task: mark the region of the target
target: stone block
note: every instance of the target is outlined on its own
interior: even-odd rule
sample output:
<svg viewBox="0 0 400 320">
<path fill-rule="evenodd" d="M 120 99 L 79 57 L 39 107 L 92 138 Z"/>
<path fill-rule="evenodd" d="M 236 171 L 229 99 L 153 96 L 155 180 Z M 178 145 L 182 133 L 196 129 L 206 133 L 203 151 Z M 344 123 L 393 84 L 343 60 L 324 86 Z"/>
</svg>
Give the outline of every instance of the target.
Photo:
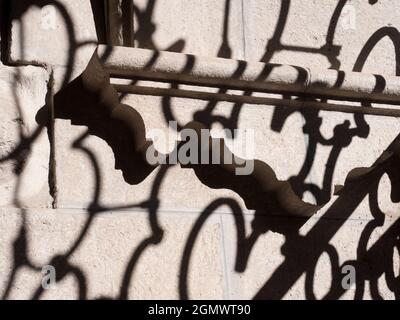
<svg viewBox="0 0 400 320">
<path fill-rule="evenodd" d="M 0 224 L 2 231 L 1 236 L 0 281 L 0 292 L 2 296 L 9 282 L 13 264 L 13 246 L 23 233 L 26 240 L 26 253 L 29 260 L 36 269 L 25 266 L 18 270 L 12 283 L 8 299 L 30 299 L 41 284 L 43 276 L 41 272 L 43 266 L 55 264 L 53 257 L 70 253 L 66 262 L 54 266 L 59 278 L 54 287 L 43 291 L 41 299 L 72 299 L 83 298 L 82 293 L 86 291 L 85 298 L 89 299 L 110 298 L 114 299 L 120 297 L 122 287 L 127 288 L 127 299 L 178 299 L 182 261 L 188 257 L 184 254 L 190 232 L 198 215 L 179 213 L 157 213 L 163 235 L 159 243 L 154 243 L 148 238 L 152 235 L 148 214 L 143 211 L 126 211 L 101 213 L 88 223 L 89 216 L 87 212 L 80 210 L 48 210 L 20 212 L 16 210 L 1 210 Z M 223 266 L 219 217 L 212 217 L 199 231 L 191 251 L 188 264 L 187 281 L 184 285 L 187 289 L 190 298 L 205 299 L 222 299 L 224 295 Z M 62 277 L 63 267 L 68 270 L 70 266 L 80 271 L 75 274 L 71 272 Z M 82 274 L 80 283 L 76 274 Z M 131 271 L 129 266 L 132 262 L 134 266 Z M 23 248 L 17 254 L 23 255 Z"/>
<path fill-rule="evenodd" d="M 249 0 L 243 8 L 246 51 L 246 60 L 262 60 L 276 63 L 300 65 L 306 67 L 320 68 L 325 69 L 329 68 L 340 69 L 346 71 L 357 70 L 356 62 L 365 44 L 377 32 L 373 38 L 383 39 L 377 43 L 362 71 L 371 73 L 396 75 L 395 54 L 390 38 L 395 39 L 399 22 L 397 14 L 399 3 L 377 2 L 372 4 L 368 1 L 358 0 L 348 1 L 343 7 L 343 2 L 338 3 L 327 0 L 315 0 L 309 1 L 299 0 L 289 1 Z"/>
<path fill-rule="evenodd" d="M 40 131 L 39 126 L 38 111 L 45 106 L 45 99 L 47 91 L 48 73 L 44 69 L 32 66 L 15 68 L 7 67 L 0 65 L 0 88 L 2 100 L 0 124 L 0 158 L 3 159 L 0 164 L 0 206 L 14 206 L 45 207 L 51 205 L 51 197 L 49 193 L 49 176 L 50 144 L 45 127 Z M 23 150 L 29 145 L 30 149 Z M 19 152 L 13 153 L 19 148 Z"/>
<path fill-rule="evenodd" d="M 377 291 L 383 299 L 394 299 L 393 284 L 389 278 L 385 278 L 385 273 L 398 275 L 399 266 L 399 254 L 397 248 L 393 246 L 396 236 L 393 231 L 397 228 L 398 221 L 388 218 L 383 225 L 372 228 L 372 221 L 357 219 L 339 220 L 327 219 L 323 216 L 309 219 L 299 230 L 300 238 L 293 232 L 284 234 L 271 231 L 268 227 L 274 224 L 287 229 L 293 223 L 293 219 L 273 219 L 266 217 L 246 215 L 244 219 L 247 241 L 242 241 L 237 251 L 237 224 L 232 216 L 224 215 L 223 220 L 224 235 L 227 261 L 228 285 L 231 299 L 321 299 L 325 297 L 332 299 L 354 299 L 356 292 L 359 297 L 366 299 L 377 299 Z M 343 268 L 351 265 L 358 259 L 360 267 L 355 269 L 355 278 L 361 283 L 342 290 L 343 277 L 350 273 Z M 248 262 L 240 271 L 236 267 L 237 259 Z M 361 281 L 365 286 L 362 291 Z M 377 290 L 373 289 L 376 283 Z"/>
<path fill-rule="evenodd" d="M 135 20 L 134 24 L 135 36 L 135 47 L 182 52 L 206 56 L 219 56 L 229 58 L 244 59 L 242 13 L 242 5 L 240 1 L 221 0 L 215 1 L 208 0 L 204 1 L 164 0 L 155 2 L 146 0 L 135 0 Z"/>
</svg>

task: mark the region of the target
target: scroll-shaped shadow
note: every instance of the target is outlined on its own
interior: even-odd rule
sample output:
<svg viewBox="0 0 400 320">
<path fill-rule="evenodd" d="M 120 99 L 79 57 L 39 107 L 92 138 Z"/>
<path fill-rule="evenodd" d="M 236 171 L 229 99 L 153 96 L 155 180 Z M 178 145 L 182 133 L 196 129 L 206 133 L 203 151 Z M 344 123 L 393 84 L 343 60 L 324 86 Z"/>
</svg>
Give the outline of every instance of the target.
<svg viewBox="0 0 400 320">
<path fill-rule="evenodd" d="M 144 123 L 142 118 L 135 109 L 128 106 L 119 104 L 116 92 L 112 92 L 113 88 L 109 87 L 104 94 L 109 94 L 113 96 L 105 98 L 99 94 L 98 88 L 88 86 L 88 82 L 84 81 L 84 75 L 77 78 L 62 90 L 55 95 L 55 117 L 62 119 L 69 119 L 73 125 L 87 126 L 90 134 L 97 136 L 108 143 L 112 149 L 115 156 L 116 169 L 121 169 L 125 180 L 131 184 L 137 184 L 144 180 L 155 168 L 148 163 L 144 157 L 144 153 L 150 143 L 145 138 L 145 130 Z M 100 83 L 97 85 L 101 86 L 104 84 Z"/>
<path fill-rule="evenodd" d="M 399 146 L 400 136 L 393 143 L 371 168 L 361 168 L 355 169 L 349 174 L 344 187 L 340 190 L 338 198 L 328 209 L 321 220 L 304 236 L 297 235 L 292 238 L 288 238 L 282 250 L 285 260 L 275 271 L 268 281 L 255 296 L 255 299 L 281 299 L 303 273 L 312 273 L 317 263 L 318 259 L 324 252 L 328 252 L 333 262 L 332 274 L 333 284 L 325 299 L 332 299 L 340 297 L 345 291 L 341 286 L 341 275 L 336 256 L 329 242 L 367 195 L 375 193 L 377 184 L 384 173 L 388 174 L 392 183 L 392 201 L 400 202 L 400 169 Z M 382 248 L 382 242 L 389 244 L 397 241 L 398 235 L 396 233 L 398 222 L 386 232 L 386 234 L 373 247 L 359 256 L 356 262 L 347 262 L 342 265 L 352 264 L 358 267 L 361 275 L 359 279 L 374 279 L 388 268 L 393 268 L 393 264 L 383 265 L 374 269 L 375 263 L 381 263 L 376 247 Z M 312 276 L 308 275 L 307 287 L 308 293 L 312 285 Z M 336 222 L 327 227 L 325 218 Z M 375 261 L 373 266 L 368 258 L 372 256 Z M 312 299 L 313 295 L 309 293 L 308 297 Z"/>
<path fill-rule="evenodd" d="M 267 164 L 255 161 L 255 175 L 238 177 L 232 174 L 234 167 L 208 166 L 190 166 L 202 182 L 211 188 L 230 188 L 243 197 L 247 206 L 256 210 L 256 215 L 252 224 L 252 234 L 248 237 L 244 236 L 242 216 L 238 205 L 231 199 L 220 199 L 209 205 L 195 224 L 185 248 L 181 267 L 180 292 L 182 297 L 187 297 L 186 281 L 191 250 L 197 235 L 206 219 L 221 205 L 228 204 L 235 215 L 238 251 L 235 269 L 241 271 L 245 270 L 249 255 L 259 235 L 269 230 L 276 230 L 286 235 L 287 241 L 282 250 L 286 258 L 255 298 L 281 298 L 301 275 L 306 271 L 306 294 L 308 298 L 314 298 L 312 287 L 315 264 L 322 253 L 327 252 L 333 264 L 334 283 L 338 284 L 339 264 L 336 251 L 328 242 L 338 230 L 336 224 L 329 227 L 318 223 L 305 238 L 295 233 L 310 213 L 319 207 L 304 204 L 293 192 L 287 182 L 277 180 L 275 174 Z M 88 127 L 88 132 L 78 139 L 72 147 L 82 149 L 91 159 L 97 177 L 92 206 L 87 209 L 89 216 L 87 222 L 72 248 L 64 256 L 54 256 L 50 261 L 59 271 L 57 280 L 62 280 L 70 271 L 79 281 L 79 298 L 86 298 L 86 278 L 82 271 L 67 260 L 73 251 L 78 248 L 98 211 L 99 187 L 101 183 L 95 156 L 82 146 L 82 141 L 90 134 L 98 136 L 110 145 L 116 159 L 116 168 L 121 169 L 128 184 L 139 184 L 156 167 L 148 164 L 143 155 L 152 144 L 145 139 L 145 128 L 142 118 L 133 108 L 119 104 L 117 95 L 107 84 L 106 78 L 97 81 L 86 74 L 78 78 L 55 96 L 55 118 L 70 119 L 73 125 L 83 125 Z M 324 217 L 334 219 L 339 212 L 346 217 L 350 216 L 365 195 L 369 195 L 371 210 L 375 218 L 367 227 L 360 240 L 357 261 L 348 261 L 342 264 L 353 264 L 358 270 L 356 297 L 362 297 L 364 282 L 369 281 L 372 285 L 372 293 L 375 298 L 381 298 L 377 285 L 378 278 L 384 273 L 390 289 L 399 297 L 399 279 L 394 276 L 391 250 L 398 245 L 399 225 L 397 221 L 368 251 L 366 243 L 373 229 L 384 222 L 379 208 L 376 192 L 379 179 L 384 172 L 388 173 L 392 183 L 392 201 L 399 201 L 399 187 L 398 160 L 393 153 L 372 168 L 354 172 L 349 178 L 336 201 Z M 158 244 L 162 238 L 162 231 L 157 223 L 158 191 L 166 171 L 165 166 L 157 176 L 149 201 L 156 203 L 149 206 L 149 217 L 153 235 L 141 243 L 135 251 L 126 269 L 121 288 L 121 298 L 126 298 L 134 269 L 141 255 L 148 246 Z M 52 3 L 61 14 L 68 29 L 69 57 L 64 78 L 64 85 L 70 80 L 77 48 L 86 44 L 77 42 L 75 38 L 75 27 L 67 11 L 59 1 L 37 0 L 29 2 L 21 1 L 17 9 L 12 14 L 12 19 L 19 19 L 31 5 L 41 7 Z M 14 243 L 14 269 L 4 297 L 7 297 L 18 268 L 24 266 L 38 270 L 29 260 L 25 220 Z M 271 40 L 263 61 L 270 61 L 275 50 L 314 51 L 307 48 L 280 45 L 280 39 L 283 33 L 290 4 L 290 0 L 282 1 L 281 17 L 274 36 Z M 156 28 L 151 19 L 156 1 L 152 0 L 140 15 L 140 24 L 136 33 L 138 43 L 157 49 L 152 38 Z M 230 119 L 212 117 L 211 113 L 216 104 L 211 102 L 204 111 L 196 115 L 196 120 L 203 123 L 190 123 L 187 128 L 209 127 L 212 122 L 218 121 L 225 127 L 236 128 L 241 105 L 237 103 Z M 339 15 L 346 1 L 340 0 L 336 8 L 328 32 L 326 46 L 319 48 L 318 53 L 326 55 L 334 69 L 341 64 L 337 58 L 340 48 L 332 43 Z M 398 41 L 398 32 L 392 27 L 377 32 L 367 43 L 354 68 L 361 70 L 365 60 L 376 43 L 387 34 L 393 39 Z M 337 133 L 344 132 L 344 136 L 335 133 L 334 139 L 325 142 L 334 146 L 329 169 L 335 165 L 347 134 L 346 122 L 338 127 Z M 19 157 L 32 145 L 43 128 L 41 126 L 29 137 L 24 137 L 18 147 L 6 160 Z M 296 182 L 295 177 L 290 180 L 297 194 L 301 193 L 301 185 L 313 161 L 315 149 L 311 148 L 308 153 L 307 160 Z M 314 147 L 321 142 L 319 138 L 318 114 L 304 114 L 308 118 L 305 130 L 315 137 Z M 271 216 L 268 223 L 260 223 L 260 214 L 267 212 L 279 215 L 302 212 L 306 217 L 297 219 L 290 218 L 290 224 Z M 227 38 L 227 25 L 230 1 L 226 0 L 224 34 L 219 56 L 229 57 L 231 52 Z M 368 136 L 368 125 L 356 117 L 357 135 L 364 137 Z M 326 298 L 337 298 L 343 294 L 343 289 L 333 285 Z M 169 48 L 173 51 L 182 51 L 183 41 L 178 41 Z M 319 196 L 320 202 L 326 201 L 329 192 L 325 189 Z M 39 288 L 34 294 L 34 298 L 39 298 L 43 290 Z M 16 172 L 23 170 L 23 160 L 18 160 L 20 165 Z M 97 28 L 98 34 L 104 37 L 102 28 Z M 168 99 L 163 109 L 170 110 Z M 96 27 L 101 27 L 102 21 L 96 21 Z M 279 44 L 275 49 L 271 46 L 274 42 Z M 339 87 L 343 77 L 337 81 Z M 222 154 L 229 151 L 224 148 Z M 304 248 L 313 248 L 309 252 Z M 382 89 L 382 84 L 376 88 Z M 398 48 L 395 41 L 396 53 Z"/>
</svg>

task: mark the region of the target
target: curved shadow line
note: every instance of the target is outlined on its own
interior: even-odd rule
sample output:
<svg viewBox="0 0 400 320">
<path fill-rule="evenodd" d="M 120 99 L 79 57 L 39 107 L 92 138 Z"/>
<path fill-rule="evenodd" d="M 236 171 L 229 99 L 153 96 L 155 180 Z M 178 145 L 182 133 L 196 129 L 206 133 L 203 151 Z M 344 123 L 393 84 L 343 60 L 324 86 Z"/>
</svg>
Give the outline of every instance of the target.
<svg viewBox="0 0 400 320">
<path fill-rule="evenodd" d="M 207 220 L 218 207 L 225 205 L 229 206 L 235 219 L 237 236 L 237 251 L 239 254 L 240 247 L 240 243 L 239 239 L 244 239 L 245 237 L 244 221 L 242 213 L 240 208 L 236 201 L 230 198 L 221 198 L 214 201 L 205 208 L 193 226 L 190 232 L 186 242 L 181 261 L 179 281 L 179 291 L 180 299 L 185 300 L 189 300 L 188 289 L 188 277 L 190 261 L 193 249 L 198 235 L 199 235 L 200 231 L 204 224 Z"/>
</svg>

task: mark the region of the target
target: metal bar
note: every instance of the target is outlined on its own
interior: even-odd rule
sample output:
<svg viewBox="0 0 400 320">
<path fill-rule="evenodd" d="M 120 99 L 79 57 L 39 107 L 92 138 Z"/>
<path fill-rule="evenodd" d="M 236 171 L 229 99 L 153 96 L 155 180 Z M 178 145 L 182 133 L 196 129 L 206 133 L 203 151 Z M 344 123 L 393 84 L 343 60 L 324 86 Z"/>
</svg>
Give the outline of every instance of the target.
<svg viewBox="0 0 400 320">
<path fill-rule="evenodd" d="M 366 101 L 378 103 L 400 104 L 400 77 L 375 75 L 371 74 L 330 70 L 313 70 L 297 66 L 270 64 L 259 62 L 250 62 L 219 58 L 197 56 L 179 53 L 148 50 L 144 49 L 120 47 L 116 46 L 112 47 L 100 45 L 97 50 L 98 57 L 106 70 L 114 77 L 131 78 L 138 78 L 156 81 L 172 81 L 195 85 L 225 87 L 242 90 L 298 95 L 307 95 L 324 98 L 357 101 Z"/>
<path fill-rule="evenodd" d="M 113 86 L 118 92 L 123 93 L 147 95 L 155 95 L 202 100 L 213 100 L 230 102 L 235 103 L 241 103 L 261 105 L 287 107 L 298 110 L 305 108 L 311 108 L 319 110 L 348 113 L 357 113 L 370 115 L 394 117 L 400 117 L 400 109 L 382 108 L 376 108 L 360 106 L 321 102 L 315 101 L 306 101 L 300 98 L 299 100 L 283 99 L 242 95 L 205 92 L 190 90 L 186 90 L 170 88 L 161 88 L 131 85 L 112 84 Z"/>
</svg>

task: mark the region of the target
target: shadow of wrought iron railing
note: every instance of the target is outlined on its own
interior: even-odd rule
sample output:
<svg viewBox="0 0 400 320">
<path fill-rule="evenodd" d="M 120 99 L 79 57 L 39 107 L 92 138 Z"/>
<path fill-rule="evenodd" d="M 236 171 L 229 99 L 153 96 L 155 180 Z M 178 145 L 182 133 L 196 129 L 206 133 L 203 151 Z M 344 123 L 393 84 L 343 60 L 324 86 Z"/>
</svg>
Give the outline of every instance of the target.
<svg viewBox="0 0 400 320">
<path fill-rule="evenodd" d="M 400 104 L 400 77 L 369 74 L 357 72 L 346 72 L 338 70 L 316 70 L 297 66 L 241 61 L 229 59 L 197 56 L 179 53 L 156 51 L 144 49 L 100 45 L 94 55 L 111 81 L 115 79 L 131 79 L 132 83 L 113 83 L 114 88 L 120 93 L 130 93 L 173 96 L 196 99 L 225 101 L 265 105 L 284 106 L 296 109 L 309 108 L 339 112 L 368 114 L 372 115 L 400 117 L 400 109 L 393 107 L 366 107 L 365 103 L 389 104 L 396 105 Z M 296 97 L 298 99 L 274 98 L 267 96 L 258 96 L 223 93 L 216 93 L 201 89 L 201 87 L 214 87 L 258 93 L 275 94 Z M 156 82 L 164 82 L 194 86 L 190 90 L 173 88 L 162 88 L 155 86 L 145 87 L 137 84 L 137 80 L 146 80 Z M 354 102 L 361 102 L 361 105 L 323 102 L 318 99 L 342 100 Z"/>
</svg>

